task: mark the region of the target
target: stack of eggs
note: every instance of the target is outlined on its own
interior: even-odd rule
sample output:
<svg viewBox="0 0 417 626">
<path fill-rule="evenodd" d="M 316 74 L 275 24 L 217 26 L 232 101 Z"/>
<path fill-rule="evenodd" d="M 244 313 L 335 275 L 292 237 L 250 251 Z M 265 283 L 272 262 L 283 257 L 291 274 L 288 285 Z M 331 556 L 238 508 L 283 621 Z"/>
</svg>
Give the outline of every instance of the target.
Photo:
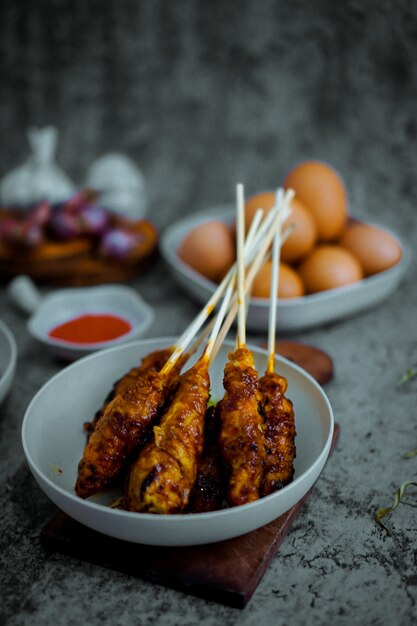
<svg viewBox="0 0 417 626">
<path fill-rule="evenodd" d="M 287 176 L 282 186 L 287 189 L 292 188 L 296 194 L 291 205 L 291 214 L 284 227 L 291 226 L 291 233 L 282 246 L 279 280 L 279 298 L 294 298 L 343 286 L 388 269 L 400 260 L 402 253 L 399 243 L 386 230 L 355 220 L 349 216 L 347 195 L 344 183 L 338 173 L 332 167 L 322 162 L 313 160 L 303 162 L 295 166 Z M 209 279 L 218 282 L 235 260 L 235 251 L 233 229 L 220 220 L 213 220 L 197 226 L 185 237 L 178 251 L 179 256 L 184 262 Z M 246 201 L 245 208 L 246 228 L 248 228 L 258 208 L 267 212 L 275 205 L 276 199 L 274 190 L 255 194 Z M 260 270 L 253 284 L 252 296 L 264 298 L 269 297 L 271 270 L 271 262 L 267 262 Z"/>
</svg>

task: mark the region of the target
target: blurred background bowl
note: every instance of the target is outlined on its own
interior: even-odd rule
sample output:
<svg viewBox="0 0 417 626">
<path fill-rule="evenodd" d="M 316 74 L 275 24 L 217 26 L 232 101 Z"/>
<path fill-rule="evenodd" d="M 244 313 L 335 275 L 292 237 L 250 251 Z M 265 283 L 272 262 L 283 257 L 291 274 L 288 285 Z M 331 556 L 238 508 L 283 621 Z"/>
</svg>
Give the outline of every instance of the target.
<svg viewBox="0 0 417 626">
<path fill-rule="evenodd" d="M 396 290 L 409 264 L 411 255 L 408 244 L 389 228 L 379 226 L 390 233 L 399 244 L 402 250 L 402 256 L 399 262 L 387 270 L 345 286 L 294 298 L 280 299 L 277 310 L 277 328 L 288 333 L 314 328 L 343 319 L 377 305 L 387 299 L 392 292 Z M 179 258 L 178 250 L 183 239 L 197 226 L 207 221 L 220 220 L 232 226 L 236 210 L 226 206 L 219 206 L 177 221 L 163 232 L 160 243 L 161 253 L 178 284 L 195 300 L 204 304 L 215 291 L 217 284 L 196 271 Z M 251 297 L 247 317 L 247 328 L 255 332 L 264 333 L 268 330 L 269 310 L 269 298 Z"/>
<path fill-rule="evenodd" d="M 17 346 L 14 336 L 6 324 L 0 320 L 0 403 L 4 400 L 11 388 L 16 370 L 17 358 Z"/>
</svg>

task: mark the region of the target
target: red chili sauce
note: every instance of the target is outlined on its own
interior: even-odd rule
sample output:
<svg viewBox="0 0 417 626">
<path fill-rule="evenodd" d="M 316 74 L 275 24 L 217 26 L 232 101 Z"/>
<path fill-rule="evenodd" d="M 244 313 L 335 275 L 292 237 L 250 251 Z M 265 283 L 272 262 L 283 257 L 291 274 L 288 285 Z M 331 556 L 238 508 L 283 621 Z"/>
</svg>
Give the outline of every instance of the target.
<svg viewBox="0 0 417 626">
<path fill-rule="evenodd" d="M 49 337 L 72 343 L 82 344 L 103 342 L 115 339 L 129 332 L 132 327 L 128 321 L 120 317 L 110 314 L 83 314 L 72 319 L 53 328 L 48 334 Z"/>
</svg>

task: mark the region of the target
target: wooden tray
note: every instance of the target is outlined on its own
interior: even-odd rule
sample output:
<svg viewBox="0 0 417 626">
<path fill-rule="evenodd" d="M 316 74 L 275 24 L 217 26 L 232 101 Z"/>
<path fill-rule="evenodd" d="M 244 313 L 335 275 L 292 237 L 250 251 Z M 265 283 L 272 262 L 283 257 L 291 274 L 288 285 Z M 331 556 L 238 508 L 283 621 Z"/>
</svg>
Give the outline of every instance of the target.
<svg viewBox="0 0 417 626">
<path fill-rule="evenodd" d="M 62 511 L 58 511 L 44 528 L 41 535 L 42 541 L 46 548 L 59 551 L 69 555 L 182 591 L 194 595 L 238 608 L 244 608 L 252 596 L 268 567 L 274 557 L 292 524 L 312 490 L 304 498 L 285 514 L 267 525 L 241 537 L 209 545 L 175 548 L 158 547 L 135 544 L 108 537 L 90 529 L 73 520 Z M 340 427 L 336 423 L 332 444 L 332 450 L 336 444 Z"/>
<path fill-rule="evenodd" d="M 158 239 L 158 234 L 154 225 L 146 220 L 140 220 L 132 228 L 143 236 L 131 258 L 123 261 L 101 258 L 96 254 L 91 241 L 85 238 L 79 238 L 64 242 L 49 241 L 33 249 L 11 249 L 0 242 L 0 279 L 9 279 L 20 274 L 25 274 L 31 277 L 34 281 L 60 286 L 78 286 L 127 281 L 146 270 L 156 255 Z"/>
</svg>

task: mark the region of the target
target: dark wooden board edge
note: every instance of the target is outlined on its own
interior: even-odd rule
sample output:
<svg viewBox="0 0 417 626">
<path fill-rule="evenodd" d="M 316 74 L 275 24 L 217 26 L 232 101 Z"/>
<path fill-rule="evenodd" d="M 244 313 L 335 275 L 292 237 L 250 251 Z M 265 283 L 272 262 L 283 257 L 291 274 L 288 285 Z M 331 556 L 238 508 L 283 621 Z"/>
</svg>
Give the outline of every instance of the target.
<svg viewBox="0 0 417 626">
<path fill-rule="evenodd" d="M 45 526 L 41 533 L 42 544 L 47 550 L 56 551 L 105 567 L 159 584 L 199 597 L 236 608 L 243 609 L 251 598 L 297 516 L 314 487 L 295 505 L 286 513 L 265 526 L 246 535 L 222 542 L 202 546 L 180 547 L 158 547 L 135 544 L 112 538 L 87 528 L 59 510 Z M 243 553 L 250 554 L 251 562 L 241 576 L 236 576 L 235 556 Z M 331 450 L 333 450 L 337 442 L 340 429 L 339 425 L 335 424 Z M 239 567 L 243 566 L 239 557 Z"/>
</svg>

